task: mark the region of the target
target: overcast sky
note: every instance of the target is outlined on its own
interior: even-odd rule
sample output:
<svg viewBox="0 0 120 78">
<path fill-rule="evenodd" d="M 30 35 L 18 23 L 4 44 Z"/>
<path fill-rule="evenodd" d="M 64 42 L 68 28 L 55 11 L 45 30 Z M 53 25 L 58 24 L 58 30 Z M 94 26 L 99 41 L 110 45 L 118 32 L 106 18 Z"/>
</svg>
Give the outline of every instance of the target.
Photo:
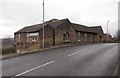
<svg viewBox="0 0 120 78">
<path fill-rule="evenodd" d="M 68 18 L 71 22 L 86 25 L 91 26 L 95 26 L 100 25 L 102 26 L 105 33 L 106 33 L 107 27 L 107 21 L 110 20 L 109 25 L 109 33 L 113 36 L 115 35 L 118 28 L 118 4 L 119 0 L 45 0 L 45 21 L 47 21 L 54 18 L 59 19 L 63 19 Z M 0 0 L 0 38 L 7 37 L 14 37 L 14 32 L 15 32 L 24 27 L 27 26 L 40 23 L 42 22 L 42 0 Z"/>
</svg>

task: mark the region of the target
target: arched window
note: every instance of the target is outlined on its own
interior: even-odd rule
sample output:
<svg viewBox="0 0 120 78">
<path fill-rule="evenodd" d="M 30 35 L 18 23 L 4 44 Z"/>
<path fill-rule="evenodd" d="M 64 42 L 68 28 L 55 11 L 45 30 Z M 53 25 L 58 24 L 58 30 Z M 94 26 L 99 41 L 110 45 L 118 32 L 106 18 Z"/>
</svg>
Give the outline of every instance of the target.
<svg viewBox="0 0 120 78">
<path fill-rule="evenodd" d="M 87 33 L 85 33 L 85 41 L 87 41 Z"/>
<path fill-rule="evenodd" d="M 68 31 L 63 35 L 63 42 L 70 42 L 70 35 Z"/>
<path fill-rule="evenodd" d="M 32 38 L 32 41 L 36 41 L 36 37 L 34 35 Z"/>
</svg>

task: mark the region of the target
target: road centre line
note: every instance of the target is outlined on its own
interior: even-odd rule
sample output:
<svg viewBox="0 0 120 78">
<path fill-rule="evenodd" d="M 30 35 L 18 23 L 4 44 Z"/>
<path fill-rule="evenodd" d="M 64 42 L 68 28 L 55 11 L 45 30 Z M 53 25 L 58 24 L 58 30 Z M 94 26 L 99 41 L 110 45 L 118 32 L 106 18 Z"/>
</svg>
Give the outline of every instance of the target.
<svg viewBox="0 0 120 78">
<path fill-rule="evenodd" d="M 10 60 L 6 60 L 4 61 L 8 61 Z"/>
<path fill-rule="evenodd" d="M 88 49 L 84 49 L 78 52 L 73 53 L 66 56 L 71 56 L 77 54 L 86 50 Z"/>
<path fill-rule="evenodd" d="M 24 74 L 28 73 L 37 69 L 48 65 L 53 63 L 55 61 L 51 61 L 51 62 L 46 63 L 42 65 L 36 67 L 26 71 L 16 75 L 10 78 L 13 78 L 24 75 Z"/>
</svg>

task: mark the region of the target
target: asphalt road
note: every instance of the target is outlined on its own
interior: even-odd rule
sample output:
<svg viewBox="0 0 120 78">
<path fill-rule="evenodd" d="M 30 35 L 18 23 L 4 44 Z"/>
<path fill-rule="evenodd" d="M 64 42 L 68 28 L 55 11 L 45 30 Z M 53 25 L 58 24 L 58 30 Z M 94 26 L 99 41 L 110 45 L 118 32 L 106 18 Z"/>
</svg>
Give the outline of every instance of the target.
<svg viewBox="0 0 120 78">
<path fill-rule="evenodd" d="M 17 57 L 12 58 L 5 60 L 2 61 L 2 75 L 5 76 L 11 76 L 14 78 L 18 76 L 113 76 L 115 72 L 115 68 L 118 61 L 118 44 L 112 43 L 108 43 L 110 44 L 95 44 L 83 45 L 79 45 L 67 47 L 60 48 L 58 49 L 54 49 L 46 51 L 35 53 L 30 54 Z"/>
</svg>

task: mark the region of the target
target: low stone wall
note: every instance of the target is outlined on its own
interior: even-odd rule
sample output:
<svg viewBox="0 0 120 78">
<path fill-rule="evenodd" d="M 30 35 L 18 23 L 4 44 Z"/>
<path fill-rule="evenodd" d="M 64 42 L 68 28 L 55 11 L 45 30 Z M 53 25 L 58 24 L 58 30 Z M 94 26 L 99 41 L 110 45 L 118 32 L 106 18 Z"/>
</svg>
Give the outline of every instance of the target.
<svg viewBox="0 0 120 78">
<path fill-rule="evenodd" d="M 15 48 L 13 47 L 9 47 L 11 48 L 2 48 L 2 54 L 8 54 L 15 53 Z"/>
</svg>

